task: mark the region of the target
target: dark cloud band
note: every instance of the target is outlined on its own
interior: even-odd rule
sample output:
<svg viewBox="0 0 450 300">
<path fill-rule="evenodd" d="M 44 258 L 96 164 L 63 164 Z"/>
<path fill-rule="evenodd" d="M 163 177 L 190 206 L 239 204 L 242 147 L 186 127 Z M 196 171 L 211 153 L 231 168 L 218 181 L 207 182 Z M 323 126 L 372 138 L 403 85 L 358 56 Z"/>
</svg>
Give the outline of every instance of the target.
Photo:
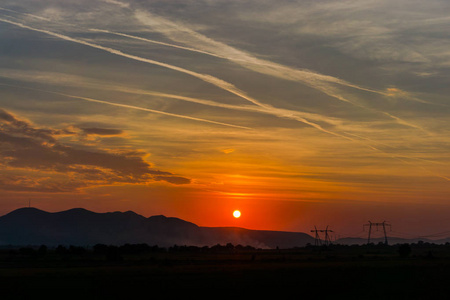
<svg viewBox="0 0 450 300">
<path fill-rule="evenodd" d="M 21 120 L 5 110 L 0 109 L 0 163 L 7 172 L 0 176 L 0 189 L 16 190 L 14 189 L 52 191 L 58 192 L 96 185 L 133 184 L 146 184 L 152 181 L 165 181 L 172 184 L 186 184 L 191 183 L 189 179 L 175 175 L 170 172 L 155 169 L 152 165 L 142 158 L 148 154 L 135 150 L 116 152 L 82 144 L 74 145 L 66 145 L 58 141 L 58 135 L 63 133 L 75 135 L 76 133 L 65 130 L 39 128 L 26 121 Z M 83 128 L 84 134 L 115 135 L 122 133 L 122 130 L 95 128 Z M 29 173 L 28 177 L 12 175 L 17 169 L 22 173 Z"/>
</svg>

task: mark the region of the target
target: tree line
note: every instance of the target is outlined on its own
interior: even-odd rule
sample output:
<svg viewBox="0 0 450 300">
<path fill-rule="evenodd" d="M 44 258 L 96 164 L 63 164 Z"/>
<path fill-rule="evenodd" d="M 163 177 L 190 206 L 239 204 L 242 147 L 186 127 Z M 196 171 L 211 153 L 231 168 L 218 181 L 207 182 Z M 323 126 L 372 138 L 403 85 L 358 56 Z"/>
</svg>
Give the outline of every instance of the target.
<svg viewBox="0 0 450 300">
<path fill-rule="evenodd" d="M 130 255 L 137 255 L 161 253 L 202 253 L 223 254 L 242 253 L 260 251 L 269 251 L 271 250 L 256 248 L 251 246 L 235 245 L 229 243 L 225 245 L 201 246 L 175 245 L 168 247 L 162 247 L 155 245 L 149 245 L 144 243 L 132 244 L 128 243 L 120 246 L 114 245 L 98 244 L 91 246 L 58 245 L 57 247 L 49 247 L 45 245 L 38 246 L 16 247 L 12 247 L 8 250 L 10 256 L 35 257 L 43 257 L 49 254 L 60 256 L 84 256 L 90 254 L 97 256 L 103 256 L 110 260 L 121 260 L 123 256 Z M 418 241 L 418 243 L 389 245 L 383 243 L 375 244 L 353 245 L 334 244 L 318 246 L 308 244 L 304 247 L 298 247 L 291 249 L 282 249 L 285 251 L 289 250 L 296 251 L 334 251 L 358 250 L 362 251 L 387 250 L 398 253 L 399 257 L 406 257 L 410 256 L 414 249 L 418 250 L 431 248 L 435 250 L 441 250 L 446 252 L 450 252 L 450 243 L 440 244 L 436 244 Z M 7 247 L 3 247 L 4 254 Z M 272 251 L 279 251 L 278 247 Z"/>
<path fill-rule="evenodd" d="M 251 251 L 257 250 L 257 248 L 250 246 L 234 245 L 230 243 L 223 245 L 218 244 L 213 246 L 198 246 L 176 245 L 169 247 L 162 247 L 155 245 L 151 246 L 145 243 L 133 244 L 127 244 L 129 243 L 119 246 L 115 245 L 99 244 L 84 247 L 82 246 L 68 245 L 59 245 L 55 247 L 49 247 L 45 245 L 37 246 L 29 246 L 16 248 L 11 246 L 8 252 L 12 256 L 42 257 L 48 254 L 53 254 L 59 256 L 83 256 L 89 254 L 100 256 L 105 256 L 109 260 L 119 260 L 125 255 L 137 255 L 157 253 L 231 253 Z"/>
</svg>

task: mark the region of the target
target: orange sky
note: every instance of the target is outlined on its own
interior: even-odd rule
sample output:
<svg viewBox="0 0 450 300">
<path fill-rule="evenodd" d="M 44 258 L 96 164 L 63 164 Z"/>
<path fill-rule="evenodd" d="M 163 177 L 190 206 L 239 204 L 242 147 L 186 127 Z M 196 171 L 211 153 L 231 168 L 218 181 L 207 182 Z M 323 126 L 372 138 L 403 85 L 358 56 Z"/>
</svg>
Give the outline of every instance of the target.
<svg viewBox="0 0 450 300">
<path fill-rule="evenodd" d="M 403 1 L 407 10 L 398 11 L 390 2 L 352 1 L 311 3 L 304 1 L 250 2 L 226 1 L 180 3 L 176 1 L 22 1 L 4 0 L 0 6 L 0 190 L 0 215 L 30 204 L 43 210 L 56 211 L 79 207 L 99 212 L 131 210 L 145 216 L 162 214 L 187 220 L 202 226 L 237 226 L 252 229 L 297 231 L 307 232 L 316 226 L 329 226 L 342 236 L 361 233 L 362 225 L 368 222 L 390 222 L 398 235 L 427 235 L 450 230 L 449 117 L 448 84 L 450 77 L 448 48 L 448 2 L 433 0 L 433 5 Z M 242 210 L 241 219 L 231 217 L 234 209 Z"/>
</svg>

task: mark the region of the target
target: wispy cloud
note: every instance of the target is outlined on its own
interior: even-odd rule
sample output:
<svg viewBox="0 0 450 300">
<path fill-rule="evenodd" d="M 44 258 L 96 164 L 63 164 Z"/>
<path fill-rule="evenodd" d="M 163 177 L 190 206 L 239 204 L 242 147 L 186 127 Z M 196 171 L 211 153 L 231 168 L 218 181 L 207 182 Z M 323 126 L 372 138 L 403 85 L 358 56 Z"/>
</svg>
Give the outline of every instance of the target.
<svg viewBox="0 0 450 300">
<path fill-rule="evenodd" d="M 326 40 L 328 46 L 346 54 L 364 61 L 368 60 L 383 64 L 392 64 L 396 67 L 395 63 L 410 64 L 411 69 L 420 69 L 424 67 L 441 68 L 448 64 L 449 58 L 446 54 L 449 44 L 445 29 L 450 23 L 447 12 L 449 7 L 447 1 L 439 0 L 434 0 L 426 2 L 402 0 L 396 1 L 381 1 L 363 0 L 358 2 L 350 1 L 317 1 L 313 3 L 284 1 L 275 6 L 257 6 L 252 10 L 247 10 L 240 12 L 240 18 L 260 23 L 270 24 L 280 30 L 296 36 L 313 36 Z"/>
<path fill-rule="evenodd" d="M 19 12 L 15 10 L 9 9 L 4 8 L 0 7 L 0 10 L 11 12 L 15 14 L 19 14 L 27 16 L 41 20 L 47 21 L 51 21 L 51 19 L 44 17 L 33 14 Z"/>
<path fill-rule="evenodd" d="M 188 50 L 195 48 L 210 55 L 214 55 L 231 61 L 256 72 L 291 81 L 300 82 L 320 91 L 331 97 L 358 107 L 364 109 L 389 117 L 400 124 L 406 126 L 410 126 L 417 129 L 419 126 L 403 120 L 399 117 L 389 113 L 375 109 L 359 101 L 357 97 L 348 97 L 344 93 L 338 86 L 348 87 L 358 90 L 385 96 L 390 95 L 384 91 L 379 91 L 365 87 L 360 86 L 332 76 L 317 73 L 310 70 L 294 68 L 276 63 L 271 61 L 258 58 L 248 53 L 228 45 L 205 36 L 191 29 L 185 24 L 181 25 L 147 11 L 137 10 L 135 13 L 136 18 L 146 25 L 164 34 L 174 41 L 188 45 L 193 48 L 185 49 Z M 259 106 L 271 109 L 268 105 L 264 105 L 253 99 L 249 98 L 240 91 L 233 92 L 231 88 L 227 90 Z M 428 102 L 415 98 L 409 97 L 405 97 L 406 100 L 411 100 L 426 103 Z M 129 35 L 125 35 L 126 37 L 145 40 L 135 36 Z M 312 126 L 304 120 L 297 120 Z M 109 31 L 109 33 L 121 35 L 122 34 Z M 179 47 L 172 44 L 166 46 Z"/>
<path fill-rule="evenodd" d="M 321 126 L 302 117 L 297 116 L 295 111 L 291 111 L 282 109 L 275 108 L 271 105 L 265 104 L 251 97 L 230 83 L 213 76 L 199 73 L 186 69 L 165 63 L 129 54 L 123 52 L 109 47 L 105 47 L 97 44 L 74 38 L 47 30 L 32 27 L 16 22 L 0 18 L 0 21 L 14 25 L 22 28 L 44 33 L 64 40 L 77 43 L 94 48 L 108 52 L 112 54 L 122 56 L 134 60 L 156 65 L 190 75 L 213 85 L 231 93 L 256 105 L 267 111 L 280 117 L 286 118 L 298 121 L 311 126 L 323 132 L 351 140 L 351 138 L 345 136 L 326 129 Z M 85 100 L 107 104 L 112 104 L 106 101 L 98 100 L 88 98 L 82 98 Z M 121 104 L 113 104 L 113 105 L 132 108 L 132 106 Z"/>
<path fill-rule="evenodd" d="M 165 43 L 128 34 L 101 29 L 91 29 L 94 31 L 112 34 L 120 36 L 190 51 L 225 59 L 231 61 L 256 72 L 291 81 L 299 82 L 318 90 L 333 98 L 391 119 L 399 124 L 424 131 L 420 126 L 384 110 L 376 109 L 364 101 L 360 101 L 360 97 L 353 96 L 339 87 L 353 88 L 357 90 L 384 96 L 393 96 L 388 92 L 375 90 L 348 82 L 339 78 L 304 69 L 299 69 L 283 65 L 267 60 L 259 58 L 249 53 L 210 38 L 190 28 L 188 24 L 181 24 L 142 9 L 135 9 L 127 3 L 113 0 L 104 2 L 115 5 L 132 13 L 138 21 L 154 30 L 163 34 L 174 42 L 183 44 L 188 46 L 182 46 L 172 43 Z M 288 118 L 297 112 L 284 113 L 287 110 L 277 109 L 270 105 L 263 103 L 252 97 L 232 84 L 216 77 L 168 64 L 125 53 L 118 50 L 87 42 L 83 40 L 73 38 L 63 35 L 69 40 L 84 43 L 82 44 L 104 50 L 114 54 L 119 55 L 157 65 L 190 75 L 223 89 L 262 108 L 272 112 L 276 115 Z M 321 130 L 322 127 L 311 119 L 307 119 L 304 115 L 300 118 L 296 117 L 293 119 Z M 396 95 L 406 100 L 430 103 L 410 95 L 405 93 Z M 349 9 L 347 4 L 337 5 L 337 10 Z M 329 8 L 328 4 L 313 7 L 319 10 Z M 360 6 L 351 6 L 350 9 L 360 9 Z M 34 28 L 42 32 L 46 30 Z M 330 134 L 329 130 L 322 130 Z M 357 28 L 365 28 L 363 25 Z"/>
<path fill-rule="evenodd" d="M 181 25 L 147 11 L 135 10 L 135 17 L 144 24 L 164 34 L 172 40 L 181 43 L 188 45 L 197 51 L 203 51 L 210 55 L 214 55 L 229 60 L 254 71 L 284 79 L 289 80 L 302 82 L 320 90 L 334 97 L 334 93 L 327 92 L 327 87 L 324 83 L 341 85 L 365 91 L 378 93 L 377 91 L 346 82 L 346 81 L 332 76 L 320 74 L 306 69 L 301 70 L 286 66 L 266 60 L 258 58 L 246 52 L 218 41 L 214 40 L 191 29 L 185 24 Z M 336 97 L 343 101 L 351 102 L 341 97 Z M 138 37 L 127 35 L 127 37 L 140 39 Z M 172 47 L 179 47 L 171 44 Z M 121 33 L 109 32 L 116 34 Z"/>
<path fill-rule="evenodd" d="M 128 8 L 130 5 L 127 3 L 122 2 L 114 0 L 101 0 L 101 1 L 112 4 L 117 5 L 123 8 Z"/>
<path fill-rule="evenodd" d="M 199 118 L 178 114 L 161 111 L 133 105 L 119 103 L 86 97 L 71 95 L 66 93 L 62 93 L 46 90 L 27 87 L 5 84 L 0 84 L 0 85 L 13 87 L 21 89 L 27 89 L 41 92 L 45 93 L 49 93 L 66 97 L 97 103 L 129 109 L 144 111 L 152 113 L 158 114 L 195 121 L 230 127 L 248 130 L 252 128 L 232 124 Z M 125 92 L 130 90 L 123 89 L 125 90 L 115 89 Z M 154 93 L 157 95 L 159 93 Z"/>
<path fill-rule="evenodd" d="M 156 65 L 189 75 L 229 92 L 255 105 L 259 111 L 280 117 L 297 121 L 310 126 L 322 132 L 357 143 L 397 160 L 398 156 L 390 155 L 368 143 L 367 140 L 356 139 L 351 134 L 341 133 L 334 130 L 325 128 L 317 123 L 307 119 L 296 111 L 278 108 L 276 108 L 268 104 L 263 103 L 247 94 L 232 84 L 223 80 L 213 76 L 192 71 L 184 68 L 130 54 L 115 49 L 79 39 L 74 38 L 47 30 L 31 27 L 20 23 L 0 18 L 1 21 L 18 26 L 22 28 L 44 33 L 64 40 L 77 43 L 97 49 L 105 51 L 109 53 L 150 64 Z M 152 110 L 135 106 L 110 102 L 86 97 L 82 97 L 65 94 L 60 94 L 62 95 L 87 101 L 127 108 L 143 110 L 167 115 L 180 117 L 200 121 L 200 120 L 212 123 L 234 127 L 245 128 L 240 126 L 184 116 Z M 332 82 L 342 84 L 339 80 L 319 74 L 319 75 L 307 80 L 310 83 L 314 82 L 314 86 L 324 91 L 336 90 L 328 83 Z M 281 68 L 276 64 L 266 63 L 262 64 L 254 63 L 257 59 L 250 56 L 252 63 L 247 62 L 243 65 L 262 66 L 266 70 L 271 70 L 275 68 L 275 74 L 285 74 L 290 68 Z M 411 124 L 391 114 L 382 112 L 385 115 L 395 120 L 400 124 L 420 129 L 420 127 Z M 290 75 L 278 75 L 282 77 L 291 78 Z M 306 75 L 299 71 L 301 79 Z M 337 93 L 333 93 L 334 97 L 341 97 Z M 241 106 L 239 109 L 249 109 Z M 354 105 L 363 107 L 359 103 Z M 343 97 L 341 100 L 348 102 Z M 352 85 L 345 85 L 349 87 Z"/>
<path fill-rule="evenodd" d="M 132 35 L 107 30 L 99 29 L 88 29 L 92 32 L 95 32 L 106 33 L 115 35 L 125 37 L 142 41 L 155 44 L 171 47 L 198 53 L 220 58 L 227 58 L 222 56 L 215 54 L 211 52 L 204 51 L 194 48 L 181 46 L 179 45 L 168 43 L 163 42 Z"/>
<path fill-rule="evenodd" d="M 168 116 L 186 119 L 195 121 L 204 122 L 212 124 L 230 127 L 242 129 L 251 129 L 251 128 L 243 126 L 236 125 L 220 122 L 199 118 L 193 117 L 161 111 L 132 105 L 118 103 L 107 101 L 84 97 L 72 95 L 61 93 L 46 91 L 52 93 L 67 97 L 83 100 L 85 101 L 99 103 L 114 106 L 130 109 L 139 110 L 154 113 L 160 114 Z"/>
</svg>

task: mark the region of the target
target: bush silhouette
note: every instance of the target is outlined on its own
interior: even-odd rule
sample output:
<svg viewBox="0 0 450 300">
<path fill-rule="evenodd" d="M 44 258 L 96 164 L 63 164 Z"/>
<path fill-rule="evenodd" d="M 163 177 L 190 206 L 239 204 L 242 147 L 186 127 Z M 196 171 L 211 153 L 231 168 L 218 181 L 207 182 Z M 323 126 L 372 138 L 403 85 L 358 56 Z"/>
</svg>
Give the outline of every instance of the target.
<svg viewBox="0 0 450 300">
<path fill-rule="evenodd" d="M 411 248 L 409 244 L 403 244 L 399 246 L 398 252 L 401 258 L 402 257 L 408 257 L 411 253 Z"/>
</svg>

